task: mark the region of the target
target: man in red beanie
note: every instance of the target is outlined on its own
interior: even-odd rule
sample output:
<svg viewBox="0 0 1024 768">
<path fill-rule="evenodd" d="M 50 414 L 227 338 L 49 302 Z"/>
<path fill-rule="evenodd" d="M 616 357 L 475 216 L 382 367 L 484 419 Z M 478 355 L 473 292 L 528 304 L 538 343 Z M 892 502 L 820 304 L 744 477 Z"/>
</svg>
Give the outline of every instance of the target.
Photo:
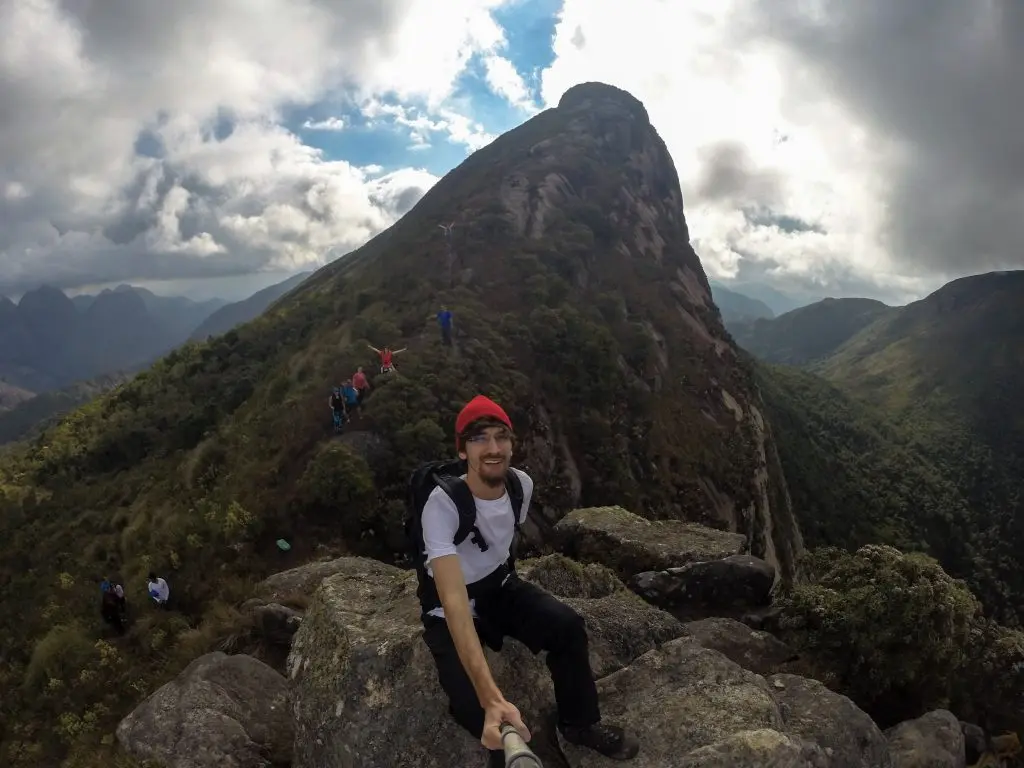
<svg viewBox="0 0 1024 768">
<path fill-rule="evenodd" d="M 482 647 L 483 641 L 498 652 L 505 636 L 516 638 L 536 653 L 546 650 L 559 714 L 558 728 L 564 739 L 615 759 L 632 759 L 639 749 L 636 740 L 617 727 L 601 723 L 597 692 L 588 656 L 588 640 L 584 619 L 574 610 L 537 586 L 518 578 L 514 568 L 514 538 L 526 516 L 534 485 L 528 473 L 511 467 L 514 439 L 511 421 L 505 411 L 491 399 L 478 394 L 462 409 L 456 420 L 456 445 L 465 475 L 433 476 L 437 483 L 422 506 L 419 575 L 424 639 L 432 654 L 454 719 L 490 750 L 490 766 L 504 766 L 499 727 L 502 722 L 512 723 L 527 740 L 531 737 L 516 706 L 505 699 L 491 675 Z"/>
</svg>

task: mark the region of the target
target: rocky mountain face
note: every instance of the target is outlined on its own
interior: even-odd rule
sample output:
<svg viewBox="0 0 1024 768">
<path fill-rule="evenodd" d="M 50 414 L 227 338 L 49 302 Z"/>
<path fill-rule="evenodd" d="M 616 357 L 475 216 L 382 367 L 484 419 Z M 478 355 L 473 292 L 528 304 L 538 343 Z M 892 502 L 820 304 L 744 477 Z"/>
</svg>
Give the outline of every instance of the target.
<svg viewBox="0 0 1024 768">
<path fill-rule="evenodd" d="M 419 461 L 452 456 L 454 415 L 478 391 L 492 396 L 509 410 L 519 437 L 516 462 L 537 481 L 528 545 L 543 553 L 565 513 L 578 507 L 620 505 L 649 522 L 698 522 L 742 543 L 742 553 L 765 562 L 771 581 L 791 582 L 803 544 L 752 372 L 726 333 L 698 257 L 690 247 L 679 184 L 671 158 L 639 101 L 614 87 L 593 83 L 570 88 L 559 104 L 481 149 L 440 181 L 402 220 L 349 256 L 321 269 L 253 321 L 214 339 L 178 348 L 145 372 L 79 410 L 0 460 L 0 584 L 17 598 L 6 603 L 0 652 L 14 664 L 18 695 L 4 698 L 0 719 L 14 724 L 7 745 L 46 761 L 69 750 L 102 756 L 106 747 L 67 716 L 105 724 L 170 674 L 219 642 L 225 608 L 285 558 L 310 558 L 321 547 L 401 564 L 403 504 L 409 472 Z M 98 651 L 94 635 L 95 575 L 109 570 L 129 588 L 129 601 L 148 602 L 142 586 L 150 569 L 167 574 L 178 608 L 135 623 L 119 661 L 65 687 L 48 681 L 51 674 L 65 675 L 64 650 L 87 666 Z M 334 436 L 326 402 L 329 387 L 361 366 L 374 370 L 369 344 L 400 349 L 397 375 L 377 375 L 361 413 L 341 436 Z M 441 303 L 454 311 L 454 345 L 444 348 L 434 319 Z M 43 744 L 35 736 L 39 722 L 67 724 L 61 744 Z M 437 224 L 454 222 L 451 252 Z M 282 536 L 292 543 L 286 556 L 274 544 Z"/>
<path fill-rule="evenodd" d="M 761 553 L 788 575 L 800 546 L 768 428 L 761 417 L 758 395 L 725 332 L 699 260 L 689 244 L 678 179 L 672 160 L 641 104 L 626 93 L 599 83 L 572 87 L 555 108 L 508 133 L 437 184 L 389 237 L 421 243 L 435 221 L 456 221 L 455 283 L 497 312 L 517 316 L 532 338 L 532 355 L 522 348 L 512 351 L 516 369 L 530 377 L 525 400 L 517 400 L 527 462 L 545 487 L 561 491 L 545 496 L 544 521 L 555 522 L 560 511 L 580 504 L 620 501 L 655 517 L 701 520 L 747 534 Z M 387 274 L 399 274 L 409 256 L 385 245 L 373 266 Z M 358 252 L 350 264 L 350 270 L 371 269 Z M 444 264 L 439 242 L 430 255 Z"/>
</svg>

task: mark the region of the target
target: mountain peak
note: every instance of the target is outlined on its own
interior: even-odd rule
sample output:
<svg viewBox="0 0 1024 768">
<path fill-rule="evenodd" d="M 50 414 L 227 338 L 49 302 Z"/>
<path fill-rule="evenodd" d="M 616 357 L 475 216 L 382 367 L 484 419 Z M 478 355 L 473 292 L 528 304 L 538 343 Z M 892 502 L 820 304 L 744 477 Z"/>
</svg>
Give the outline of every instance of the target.
<svg viewBox="0 0 1024 768">
<path fill-rule="evenodd" d="M 641 101 L 628 92 L 613 85 L 595 81 L 573 85 L 560 98 L 557 109 L 564 110 L 584 109 L 593 110 L 602 105 L 615 107 L 625 110 L 641 119 L 644 124 L 650 125 L 648 112 Z"/>
</svg>

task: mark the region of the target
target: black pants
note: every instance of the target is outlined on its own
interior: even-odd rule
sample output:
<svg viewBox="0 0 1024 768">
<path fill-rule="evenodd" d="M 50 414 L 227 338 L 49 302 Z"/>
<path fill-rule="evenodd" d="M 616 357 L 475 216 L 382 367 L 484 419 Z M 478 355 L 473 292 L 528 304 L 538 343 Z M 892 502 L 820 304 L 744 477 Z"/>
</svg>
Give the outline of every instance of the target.
<svg viewBox="0 0 1024 768">
<path fill-rule="evenodd" d="M 451 326 L 441 326 L 442 341 L 445 346 L 451 346 L 452 341 L 451 336 Z"/>
<path fill-rule="evenodd" d="M 584 726 L 598 722 L 600 718 L 597 690 L 589 663 L 587 634 L 584 620 L 578 613 L 537 586 L 513 576 L 492 595 L 476 600 L 478 618 L 475 622 L 478 634 L 495 650 L 500 650 L 500 640 L 507 636 L 522 641 L 534 654 L 547 650 L 546 663 L 551 673 L 560 724 Z M 449 709 L 457 723 L 478 740 L 482 735 L 484 715 L 474 688 L 459 658 L 445 619 L 427 615 L 423 617 L 424 639 L 434 658 L 440 683 L 449 698 Z"/>
</svg>

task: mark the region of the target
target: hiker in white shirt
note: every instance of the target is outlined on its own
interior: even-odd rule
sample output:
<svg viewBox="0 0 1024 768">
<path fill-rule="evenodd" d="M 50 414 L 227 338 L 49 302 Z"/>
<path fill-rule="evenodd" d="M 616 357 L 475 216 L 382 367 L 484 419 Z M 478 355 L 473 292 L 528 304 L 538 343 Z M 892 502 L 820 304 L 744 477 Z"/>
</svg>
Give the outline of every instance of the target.
<svg viewBox="0 0 1024 768">
<path fill-rule="evenodd" d="M 161 606 L 166 605 L 170 591 L 167 582 L 161 577 L 157 577 L 156 574 L 151 572 L 148 577 L 147 589 L 151 597 Z"/>
</svg>

